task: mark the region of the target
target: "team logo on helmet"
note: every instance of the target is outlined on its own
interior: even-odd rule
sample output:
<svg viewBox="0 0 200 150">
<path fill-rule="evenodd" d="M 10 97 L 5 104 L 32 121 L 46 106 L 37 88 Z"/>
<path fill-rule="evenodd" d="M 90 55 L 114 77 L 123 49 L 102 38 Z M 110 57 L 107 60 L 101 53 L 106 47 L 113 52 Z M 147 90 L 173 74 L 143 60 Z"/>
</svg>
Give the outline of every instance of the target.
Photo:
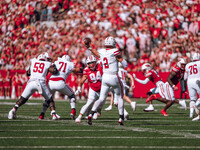
<svg viewBox="0 0 200 150">
<path fill-rule="evenodd" d="M 112 37 L 107 37 L 104 41 L 104 45 L 107 46 L 117 47 L 116 46 L 116 40 Z"/>
</svg>

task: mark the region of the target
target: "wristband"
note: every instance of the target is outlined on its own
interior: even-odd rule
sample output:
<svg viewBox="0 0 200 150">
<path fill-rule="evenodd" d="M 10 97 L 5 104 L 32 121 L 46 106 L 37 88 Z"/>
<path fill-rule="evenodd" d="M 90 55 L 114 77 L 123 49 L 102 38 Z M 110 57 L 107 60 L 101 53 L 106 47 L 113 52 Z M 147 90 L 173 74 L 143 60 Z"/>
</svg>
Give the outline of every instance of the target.
<svg viewBox="0 0 200 150">
<path fill-rule="evenodd" d="M 172 85 L 172 88 L 176 87 L 174 86 L 176 85 Z"/>
</svg>

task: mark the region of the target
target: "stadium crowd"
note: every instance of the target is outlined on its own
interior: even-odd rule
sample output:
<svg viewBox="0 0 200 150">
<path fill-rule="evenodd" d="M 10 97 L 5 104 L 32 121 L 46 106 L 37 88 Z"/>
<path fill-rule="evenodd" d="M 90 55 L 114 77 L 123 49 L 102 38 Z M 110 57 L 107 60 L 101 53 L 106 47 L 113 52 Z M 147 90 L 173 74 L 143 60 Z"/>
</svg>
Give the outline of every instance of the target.
<svg viewBox="0 0 200 150">
<path fill-rule="evenodd" d="M 72 58 L 77 67 L 84 66 L 86 58 L 89 54 L 86 48 L 83 47 L 82 40 L 85 37 L 91 37 L 94 48 L 101 48 L 104 39 L 109 35 L 115 37 L 118 46 L 124 57 L 128 62 L 128 72 L 133 72 L 140 71 L 141 65 L 147 62 L 154 62 L 156 70 L 166 72 L 170 71 L 171 66 L 177 61 L 178 57 L 184 57 L 188 62 L 192 53 L 199 52 L 200 44 L 200 0 L 157 0 L 153 1 L 147 0 L 94 0 L 96 1 L 85 0 L 12 0 L 0 1 L 0 56 L 0 70 L 24 70 L 31 59 L 37 56 L 42 52 L 48 52 L 52 57 L 54 61 L 62 55 L 67 54 Z M 49 24 L 53 22 L 53 26 Z M 75 76 L 73 78 L 79 78 Z"/>
</svg>

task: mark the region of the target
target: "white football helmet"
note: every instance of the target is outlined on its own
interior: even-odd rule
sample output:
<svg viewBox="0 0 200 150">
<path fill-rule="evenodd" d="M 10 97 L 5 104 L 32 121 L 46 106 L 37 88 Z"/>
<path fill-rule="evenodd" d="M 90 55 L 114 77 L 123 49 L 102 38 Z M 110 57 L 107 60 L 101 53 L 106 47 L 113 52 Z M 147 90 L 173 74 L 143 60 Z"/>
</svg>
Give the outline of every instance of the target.
<svg viewBox="0 0 200 150">
<path fill-rule="evenodd" d="M 199 61 L 200 59 L 200 54 L 198 53 L 194 53 L 191 57 L 191 61 Z"/>
<path fill-rule="evenodd" d="M 47 58 L 44 54 L 40 54 L 37 58 L 39 60 L 41 60 L 46 61 L 47 59 Z"/>
<path fill-rule="evenodd" d="M 97 60 L 95 56 L 93 55 L 91 55 L 87 57 L 86 63 L 90 69 L 94 70 L 95 69 Z"/>
<path fill-rule="evenodd" d="M 141 69 L 143 73 L 147 73 L 151 68 L 151 65 L 148 63 L 146 63 L 142 65 Z"/>
<path fill-rule="evenodd" d="M 116 46 L 116 40 L 112 37 L 107 37 L 104 41 L 104 45 L 107 46 L 117 47 Z"/>
<path fill-rule="evenodd" d="M 62 58 L 63 59 L 67 61 L 70 61 L 71 63 L 71 59 L 69 55 L 63 55 Z"/>
<path fill-rule="evenodd" d="M 182 58 L 181 57 L 177 63 L 177 66 L 182 69 L 184 69 L 186 64 L 186 61 Z"/>
<path fill-rule="evenodd" d="M 48 61 L 51 61 L 52 59 L 50 55 L 48 55 L 50 54 L 46 52 L 42 53 L 45 55 Z"/>
</svg>

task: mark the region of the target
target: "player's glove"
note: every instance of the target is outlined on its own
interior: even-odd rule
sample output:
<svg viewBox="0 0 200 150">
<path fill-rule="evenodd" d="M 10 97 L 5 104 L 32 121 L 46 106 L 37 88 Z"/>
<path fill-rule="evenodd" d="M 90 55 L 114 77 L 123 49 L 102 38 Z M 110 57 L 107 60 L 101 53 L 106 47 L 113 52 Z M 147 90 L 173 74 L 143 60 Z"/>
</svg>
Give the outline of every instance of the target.
<svg viewBox="0 0 200 150">
<path fill-rule="evenodd" d="M 77 95 L 81 93 L 81 87 L 79 85 L 76 91 L 75 90 L 75 95 Z"/>
</svg>

